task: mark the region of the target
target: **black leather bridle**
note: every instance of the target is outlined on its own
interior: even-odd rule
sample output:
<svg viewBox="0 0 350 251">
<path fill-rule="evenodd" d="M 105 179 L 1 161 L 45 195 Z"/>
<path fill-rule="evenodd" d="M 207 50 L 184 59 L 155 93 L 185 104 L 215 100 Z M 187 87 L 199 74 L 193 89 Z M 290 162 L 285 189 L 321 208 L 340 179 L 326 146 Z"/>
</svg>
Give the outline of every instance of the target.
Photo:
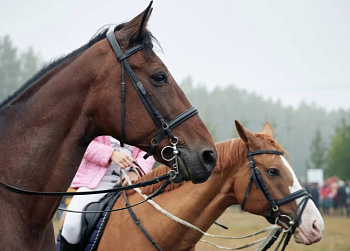
<svg viewBox="0 0 350 251">
<path fill-rule="evenodd" d="M 144 49 L 143 45 L 137 45 L 124 53 L 122 51 L 115 36 L 114 31 L 109 31 L 106 35 L 108 40 L 116 55 L 118 60 L 121 65 L 121 101 L 122 105 L 121 122 L 121 126 L 122 130 L 120 143 L 122 147 L 124 145 L 125 137 L 125 79 L 124 70 L 128 74 L 129 78 L 133 85 L 138 95 L 145 107 L 150 116 L 157 127 L 158 131 L 151 141 L 148 151 L 144 158 L 146 158 L 152 155 L 155 149 L 164 137 L 166 134 L 170 139 L 173 146 L 176 141 L 177 144 L 177 138 L 171 133 L 171 129 L 172 129 L 184 121 L 199 113 L 196 107 L 192 107 L 187 110 L 171 120 L 167 123 L 156 108 L 151 100 L 148 95 L 142 83 L 140 82 L 130 66 L 127 60 L 128 57 L 141 50 Z"/>
<path fill-rule="evenodd" d="M 280 200 L 276 201 L 273 199 L 263 179 L 254 159 L 253 155 L 266 154 L 274 154 L 283 156 L 285 154 L 281 151 L 273 150 L 259 150 L 252 152 L 248 149 L 248 153 L 247 155 L 249 162 L 249 166 L 251 170 L 249 178 L 248 186 L 246 190 L 242 203 L 241 207 L 244 211 L 244 206 L 249 194 L 250 189 L 252 181 L 254 181 L 256 188 L 261 190 L 268 201 L 270 205 L 270 208 L 266 216 L 265 216 L 269 223 L 273 224 L 277 224 L 278 220 L 282 218 L 286 218 L 289 220 L 287 230 L 282 231 L 289 234 L 287 236 L 282 251 L 288 243 L 291 236 L 295 232 L 296 228 L 301 224 L 301 216 L 305 208 L 307 203 L 311 196 L 305 189 L 301 189 L 288 195 Z M 297 219 L 293 219 L 286 215 L 281 214 L 279 207 L 290 202 L 302 197 L 304 197 L 299 204 L 298 207 L 299 210 Z M 279 235 L 282 230 L 277 234 Z M 279 237 L 277 236 L 274 241 Z M 276 213 L 277 217 L 274 217 Z M 270 246 L 274 243 L 272 242 Z"/>
<path fill-rule="evenodd" d="M 116 192 L 131 189 L 138 187 L 142 187 L 160 182 L 164 180 L 170 179 L 170 180 L 174 179 L 179 172 L 178 167 L 178 156 L 179 152 L 176 146 L 178 142 L 178 138 L 172 135 L 171 130 L 181 123 L 198 113 L 197 108 L 192 107 L 175 117 L 167 123 L 165 121 L 149 97 L 142 83 L 140 82 L 130 66 L 127 60 L 128 57 L 141 50 L 144 49 L 143 45 L 137 45 L 124 53 L 122 52 L 115 35 L 113 31 L 108 31 L 106 36 L 117 57 L 117 58 L 121 65 L 121 74 L 122 78 L 121 87 L 122 117 L 121 121 L 122 123 L 122 133 L 120 142 L 122 147 L 124 145 L 125 137 L 125 76 L 124 72 L 126 71 L 136 91 L 145 107 L 158 129 L 156 134 L 151 141 L 148 151 L 144 158 L 151 156 L 156 148 L 163 138 L 167 135 L 170 139 L 171 146 L 166 146 L 162 149 L 161 154 L 162 158 L 167 161 L 171 161 L 174 160 L 175 164 L 173 164 L 172 169 L 166 174 L 148 181 L 123 187 L 118 187 L 111 189 L 98 191 L 78 192 L 45 192 L 24 190 L 0 181 L 0 186 L 4 187 L 9 190 L 17 193 L 29 195 L 52 196 L 83 195 L 96 194 L 110 192 Z M 173 157 L 168 159 L 164 157 L 163 152 L 166 148 L 172 149 Z"/>
</svg>

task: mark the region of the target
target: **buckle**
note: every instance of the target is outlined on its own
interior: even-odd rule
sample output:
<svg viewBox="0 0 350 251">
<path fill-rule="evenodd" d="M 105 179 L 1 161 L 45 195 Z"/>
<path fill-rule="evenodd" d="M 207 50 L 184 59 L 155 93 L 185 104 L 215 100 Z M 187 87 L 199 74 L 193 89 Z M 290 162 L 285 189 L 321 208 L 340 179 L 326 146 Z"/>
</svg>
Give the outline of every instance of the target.
<svg viewBox="0 0 350 251">
<path fill-rule="evenodd" d="M 163 130 L 168 130 L 169 129 L 169 125 L 166 123 L 163 125 L 162 126 Z"/>
<path fill-rule="evenodd" d="M 273 208 L 271 209 L 275 212 L 279 210 L 277 209 L 279 209 L 277 205 Z"/>
</svg>

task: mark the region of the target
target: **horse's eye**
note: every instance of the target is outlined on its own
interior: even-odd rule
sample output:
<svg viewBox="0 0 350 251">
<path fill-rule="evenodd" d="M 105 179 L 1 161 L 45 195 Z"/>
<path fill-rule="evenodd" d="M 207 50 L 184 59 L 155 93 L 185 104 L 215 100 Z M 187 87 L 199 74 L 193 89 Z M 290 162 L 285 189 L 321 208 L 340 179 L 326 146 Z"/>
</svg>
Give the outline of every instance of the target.
<svg viewBox="0 0 350 251">
<path fill-rule="evenodd" d="M 274 168 L 271 168 L 267 170 L 268 175 L 273 176 L 278 176 L 279 175 L 279 171 L 278 170 Z"/>
<path fill-rule="evenodd" d="M 166 83 L 167 81 L 167 77 L 166 73 L 162 72 L 161 72 L 159 73 L 158 73 L 152 76 L 152 79 L 156 82 L 160 84 Z"/>
</svg>

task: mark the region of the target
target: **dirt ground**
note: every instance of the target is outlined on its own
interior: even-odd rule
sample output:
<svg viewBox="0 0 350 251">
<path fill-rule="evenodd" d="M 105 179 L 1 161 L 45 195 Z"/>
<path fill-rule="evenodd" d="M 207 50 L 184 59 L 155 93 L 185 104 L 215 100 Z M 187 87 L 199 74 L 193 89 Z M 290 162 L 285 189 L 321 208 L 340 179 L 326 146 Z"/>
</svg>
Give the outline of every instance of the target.
<svg viewBox="0 0 350 251">
<path fill-rule="evenodd" d="M 348 218 L 337 216 L 329 216 L 324 218 L 325 224 L 325 231 L 322 240 L 318 243 L 308 246 L 297 244 L 292 239 L 286 250 L 289 251 L 350 251 L 350 218 Z M 229 209 L 217 220 L 221 223 L 229 227 L 229 231 L 214 225 L 208 230 L 209 233 L 221 235 L 236 236 L 240 236 L 251 233 L 260 229 L 264 228 L 269 225 L 264 218 L 235 210 Z M 236 247 L 248 243 L 247 241 L 237 240 L 226 240 L 209 237 L 204 237 L 202 238 L 214 242 L 219 245 L 227 247 Z M 212 251 L 221 250 L 205 243 L 198 243 L 196 251 Z M 55 232 L 57 237 L 57 235 L 59 224 L 57 220 L 54 220 Z M 262 238 L 263 234 L 251 239 L 252 240 L 256 240 Z M 255 250 L 255 246 L 243 250 L 251 251 Z"/>
</svg>

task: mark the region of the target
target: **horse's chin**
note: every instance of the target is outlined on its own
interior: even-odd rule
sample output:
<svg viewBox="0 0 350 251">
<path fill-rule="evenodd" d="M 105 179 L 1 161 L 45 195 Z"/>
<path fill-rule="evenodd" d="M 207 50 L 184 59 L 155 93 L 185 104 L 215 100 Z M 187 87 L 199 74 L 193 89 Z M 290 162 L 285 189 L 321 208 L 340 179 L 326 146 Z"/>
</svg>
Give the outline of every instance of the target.
<svg viewBox="0 0 350 251">
<path fill-rule="evenodd" d="M 176 177 L 170 180 L 174 183 L 180 183 L 184 181 L 188 181 L 191 180 L 191 176 L 188 169 L 187 168 L 186 163 L 180 156 L 178 157 L 179 173 L 175 176 Z M 174 163 L 170 164 L 173 165 Z M 173 167 L 172 170 L 174 170 Z"/>
<path fill-rule="evenodd" d="M 195 158 L 197 150 L 194 153 L 186 148 L 179 148 L 178 163 L 179 169 L 178 167 L 179 173 L 172 180 L 173 183 L 180 183 L 184 181 L 190 181 L 195 184 L 202 183 L 208 180 L 214 167 L 216 163 L 216 152 L 212 152 L 212 156 L 210 151 L 206 150 L 204 154 L 200 152 L 201 157 Z M 172 167 L 174 165 L 175 161 L 174 160 L 168 165 Z"/>
<path fill-rule="evenodd" d="M 176 176 L 176 177 L 171 180 L 174 183 L 180 183 L 184 181 L 190 181 L 195 184 L 203 183 L 203 182 L 207 181 L 209 176 L 210 176 L 210 173 L 195 173 L 195 175 L 193 175 L 189 166 L 190 166 L 192 162 L 191 161 L 181 157 L 181 154 L 178 158 L 179 172 Z"/>
<path fill-rule="evenodd" d="M 310 238 L 302 232 L 300 228 L 297 228 L 295 234 L 294 233 L 294 238 L 295 242 L 299 244 L 310 245 L 321 240 L 321 236 L 319 239 L 315 240 L 310 240 Z"/>
</svg>

